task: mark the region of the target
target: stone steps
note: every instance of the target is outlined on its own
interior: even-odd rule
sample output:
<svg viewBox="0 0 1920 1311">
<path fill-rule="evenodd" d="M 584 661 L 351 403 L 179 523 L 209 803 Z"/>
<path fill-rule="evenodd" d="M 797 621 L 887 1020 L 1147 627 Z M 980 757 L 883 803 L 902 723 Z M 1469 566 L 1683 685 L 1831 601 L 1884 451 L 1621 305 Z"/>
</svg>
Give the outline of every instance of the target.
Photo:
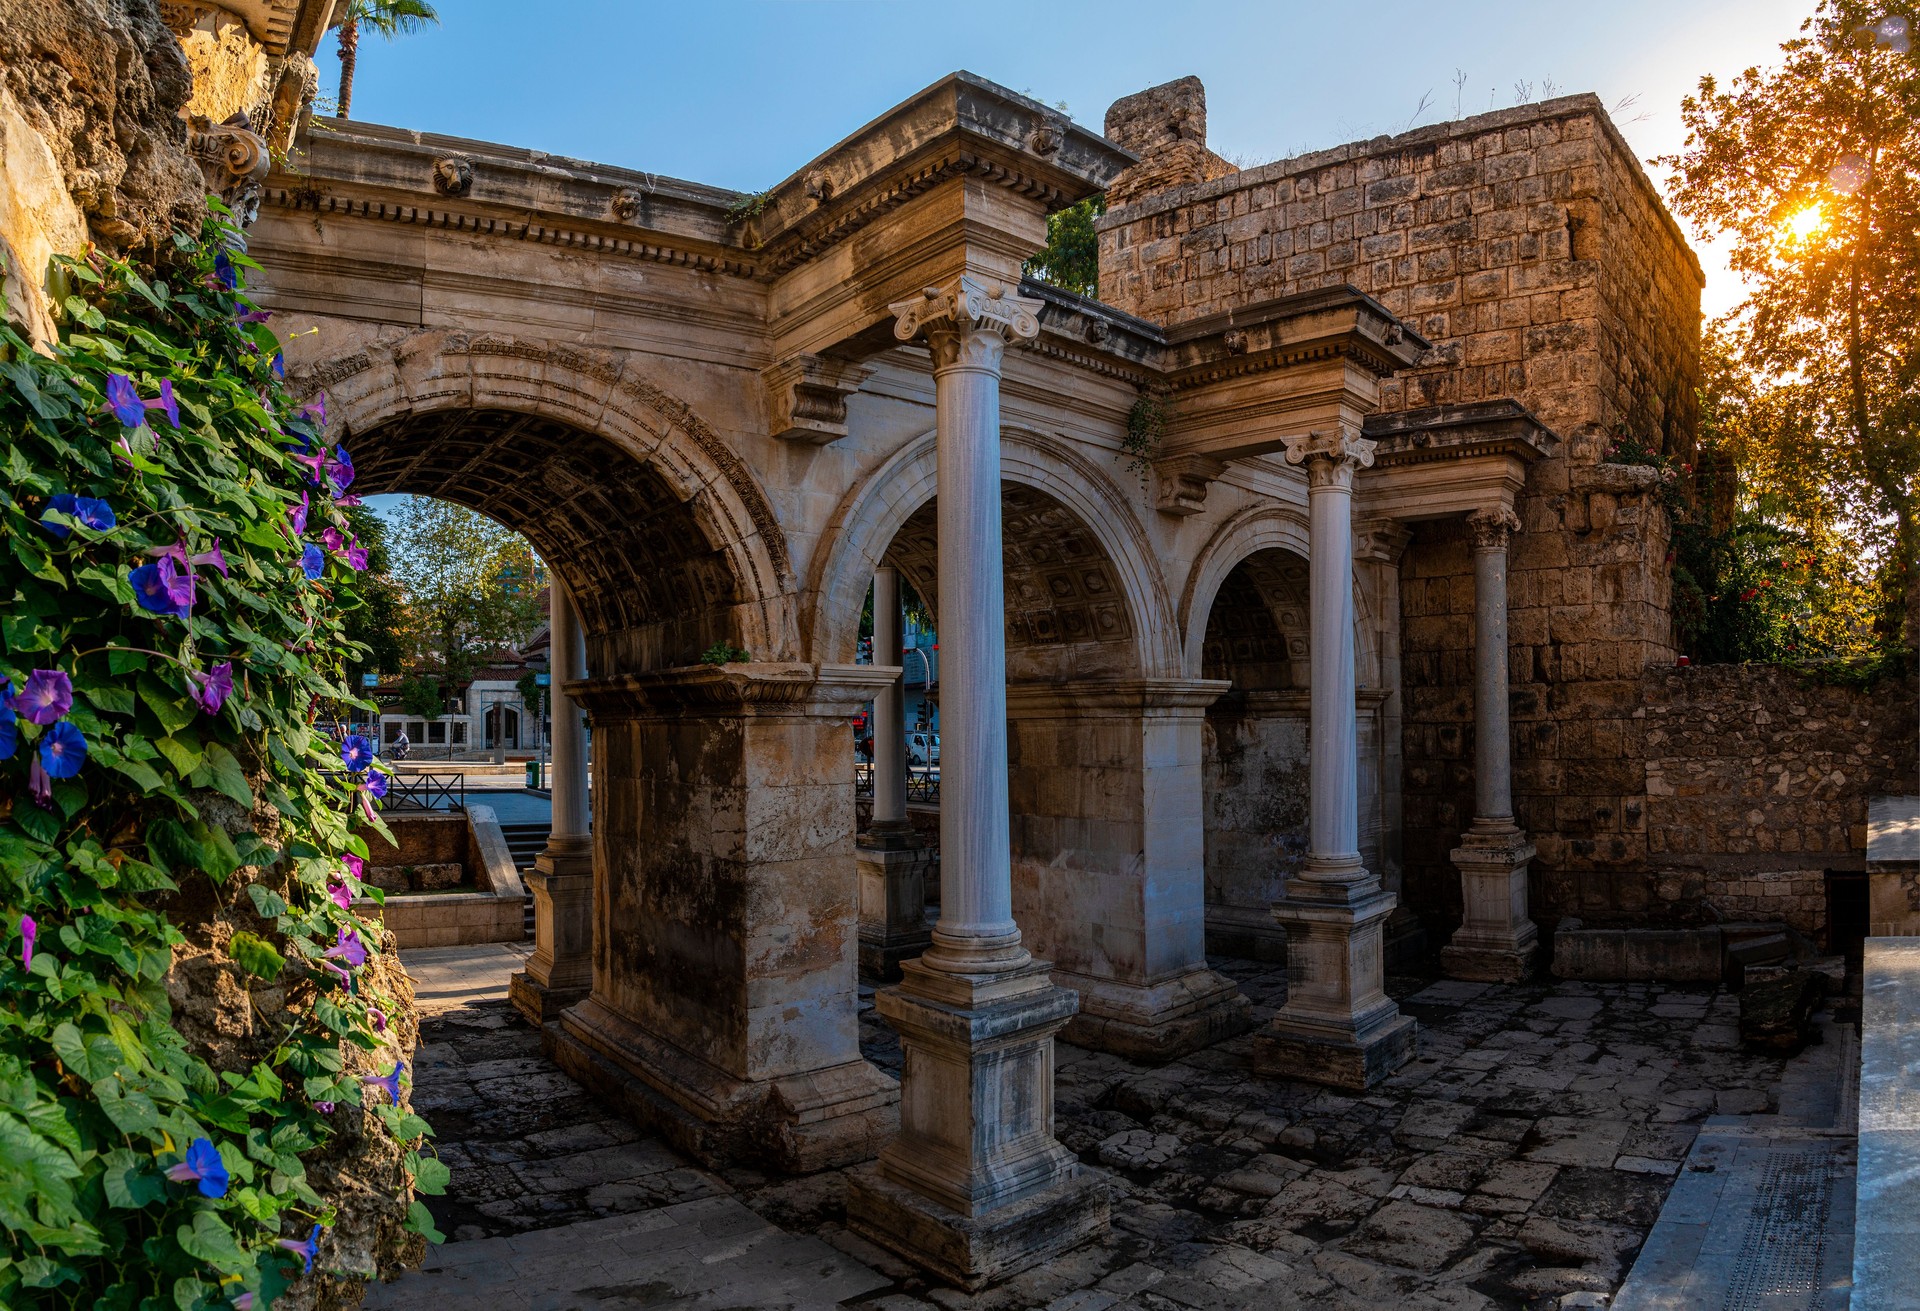
<svg viewBox="0 0 1920 1311">
<path fill-rule="evenodd" d="M 501 830 L 517 870 L 523 872 L 531 868 L 548 841 L 551 830 L 550 824 L 542 823 L 501 824 Z M 526 935 L 533 936 L 535 916 L 532 892 L 525 893 L 524 923 Z"/>
</svg>

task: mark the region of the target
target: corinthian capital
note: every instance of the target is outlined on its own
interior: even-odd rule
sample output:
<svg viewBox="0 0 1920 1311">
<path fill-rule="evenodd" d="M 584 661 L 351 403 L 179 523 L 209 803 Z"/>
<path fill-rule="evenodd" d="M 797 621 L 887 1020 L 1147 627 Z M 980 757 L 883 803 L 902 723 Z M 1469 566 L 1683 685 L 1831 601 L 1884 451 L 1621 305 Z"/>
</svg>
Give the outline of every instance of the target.
<svg viewBox="0 0 1920 1311">
<path fill-rule="evenodd" d="M 888 308 L 896 315 L 895 337 L 904 342 L 924 333 L 933 352 L 937 368 L 970 361 L 996 366 L 1007 339 L 1028 340 L 1038 336 L 1041 300 L 1015 297 L 1003 283 L 982 281 L 965 274 L 948 287 L 927 287 L 920 297 L 891 304 Z"/>
<path fill-rule="evenodd" d="M 1355 428 L 1342 424 L 1332 430 L 1282 438 L 1286 463 L 1306 465 L 1310 487 L 1335 485 L 1351 487 L 1355 472 L 1374 463 L 1375 441 L 1363 438 Z"/>
<path fill-rule="evenodd" d="M 1480 509 L 1466 515 L 1466 522 L 1474 548 L 1483 550 L 1494 549 L 1503 550 L 1507 548 L 1511 534 L 1521 527 L 1520 521 L 1514 511 L 1504 505 Z"/>
</svg>

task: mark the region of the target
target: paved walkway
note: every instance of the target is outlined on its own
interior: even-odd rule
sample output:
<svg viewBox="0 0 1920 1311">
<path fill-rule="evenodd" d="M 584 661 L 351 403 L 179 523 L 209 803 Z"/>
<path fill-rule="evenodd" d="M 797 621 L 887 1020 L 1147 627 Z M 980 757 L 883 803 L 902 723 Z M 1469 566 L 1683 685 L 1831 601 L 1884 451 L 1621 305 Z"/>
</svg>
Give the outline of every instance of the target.
<svg viewBox="0 0 1920 1311">
<path fill-rule="evenodd" d="M 500 1000 L 509 963 L 500 954 L 459 962 L 455 950 L 405 955 L 435 1013 L 424 1020 L 415 1102 L 436 1125 L 453 1187 L 430 1205 L 451 1242 L 435 1257 L 441 1274 L 408 1275 L 369 1306 L 462 1305 L 460 1289 L 540 1285 L 546 1303 L 500 1301 L 502 1308 L 769 1307 L 831 1305 L 806 1298 L 844 1298 L 867 1311 L 1199 1311 L 1206 1308 L 1417 1308 L 1425 1311 L 1554 1307 L 1567 1297 L 1617 1291 L 1706 1125 L 1724 1131 L 1712 1117 L 1789 1115 L 1834 1073 L 1817 1068 L 1822 1047 L 1789 1063 L 1737 1051 L 1736 999 L 1715 990 L 1565 982 L 1510 987 L 1394 979 L 1392 990 L 1423 1025 L 1419 1060 L 1365 1097 L 1253 1076 L 1244 1036 L 1158 1070 L 1063 1045 L 1058 1050 L 1058 1133 L 1072 1149 L 1110 1174 L 1114 1233 L 982 1295 L 929 1286 L 914 1270 L 845 1231 L 839 1172 L 784 1179 L 741 1168 L 710 1172 L 605 1111 L 540 1056 L 538 1035 Z M 1264 1020 L 1284 995 L 1284 970 L 1225 960 Z M 686 1223 L 745 1224 L 735 1207 L 759 1216 L 750 1253 L 700 1264 L 732 1235 L 693 1235 Z M 878 1065 L 898 1070 L 898 1043 L 863 1007 L 863 1048 Z M 600 1265 L 541 1264 L 531 1280 L 535 1254 L 574 1246 Z M 782 1262 L 816 1282 L 767 1283 Z"/>
</svg>

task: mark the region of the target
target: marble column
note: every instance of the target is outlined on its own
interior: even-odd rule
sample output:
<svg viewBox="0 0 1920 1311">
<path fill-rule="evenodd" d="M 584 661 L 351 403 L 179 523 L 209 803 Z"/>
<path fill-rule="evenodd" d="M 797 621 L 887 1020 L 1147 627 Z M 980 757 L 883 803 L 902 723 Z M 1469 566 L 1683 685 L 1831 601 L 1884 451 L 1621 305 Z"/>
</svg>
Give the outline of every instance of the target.
<svg viewBox="0 0 1920 1311">
<path fill-rule="evenodd" d="M 1416 1025 L 1384 994 L 1382 929 L 1397 900 L 1362 863 L 1358 846 L 1358 745 L 1354 640 L 1352 502 L 1355 473 L 1372 463 L 1374 443 L 1347 427 L 1288 440 L 1285 459 L 1305 466 L 1309 485 L 1310 668 L 1309 733 L 1309 849 L 1299 875 L 1290 879 L 1272 914 L 1288 930 L 1289 988 L 1286 1004 L 1255 1040 L 1255 1067 L 1264 1073 L 1352 1088 L 1368 1088 L 1410 1058 L 1416 1046 Z"/>
<path fill-rule="evenodd" d="M 925 334 L 933 359 L 937 411 L 939 624 L 942 642 L 942 910 L 926 953 L 903 965 L 903 983 L 878 994 L 877 1010 L 901 1035 L 905 1052 L 898 1135 L 872 1164 L 848 1175 L 847 1211 L 850 1228 L 950 1282 L 972 1290 L 994 1282 L 1107 1231 L 1108 1205 L 1104 1178 L 1084 1168 L 1053 1134 L 1053 1038 L 1077 1009 L 1077 996 L 1052 984 L 1046 962 L 1032 959 L 1013 920 L 1008 801 L 999 403 L 1000 368 L 1006 340 L 1035 338 L 1041 302 L 1017 298 L 1006 286 L 968 276 L 892 307 L 900 341 Z"/>
<path fill-rule="evenodd" d="M 524 971 L 511 976 L 509 997 L 537 1025 L 587 995 L 592 981 L 593 850 L 590 832 L 587 739 L 580 709 L 564 689 L 567 683 L 587 677 L 584 640 L 576 609 L 557 574 L 550 579 L 551 832 L 547 844 L 524 879 L 533 894 L 535 907 L 535 950 Z"/>
<path fill-rule="evenodd" d="M 1535 850 L 1515 823 L 1512 804 L 1508 674 L 1509 660 L 1507 574 L 1509 539 L 1520 523 L 1511 509 L 1497 507 L 1474 512 L 1466 520 L 1472 538 L 1475 579 L 1476 687 L 1475 692 L 1475 816 L 1472 825 L 1450 857 L 1462 875 L 1464 921 L 1442 952 L 1443 970 L 1454 978 L 1494 981 L 1518 981 L 1531 974 L 1537 949 L 1537 930 L 1528 913 L 1528 867 Z"/>
<path fill-rule="evenodd" d="M 859 958 L 862 973 L 888 981 L 900 978 L 900 962 L 923 953 L 930 939 L 926 916 L 926 873 L 931 864 L 930 853 L 916 841 L 906 813 L 906 757 L 904 733 L 904 669 L 875 698 L 873 712 L 873 807 L 868 829 L 858 837 L 856 853 L 859 881 Z M 873 590 L 873 650 L 875 665 L 901 664 L 902 638 L 898 570 L 884 566 L 875 571 Z"/>
</svg>

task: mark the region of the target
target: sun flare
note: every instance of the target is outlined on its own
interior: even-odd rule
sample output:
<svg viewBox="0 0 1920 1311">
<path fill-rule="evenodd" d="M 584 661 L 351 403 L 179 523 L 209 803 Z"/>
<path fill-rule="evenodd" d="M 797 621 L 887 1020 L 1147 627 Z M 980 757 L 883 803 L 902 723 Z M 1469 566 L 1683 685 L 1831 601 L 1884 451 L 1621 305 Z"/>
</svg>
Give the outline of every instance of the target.
<svg viewBox="0 0 1920 1311">
<path fill-rule="evenodd" d="M 1782 225 L 1789 239 L 1798 242 L 1805 241 L 1825 228 L 1829 222 L 1821 204 L 1814 203 L 1788 216 Z"/>
</svg>

